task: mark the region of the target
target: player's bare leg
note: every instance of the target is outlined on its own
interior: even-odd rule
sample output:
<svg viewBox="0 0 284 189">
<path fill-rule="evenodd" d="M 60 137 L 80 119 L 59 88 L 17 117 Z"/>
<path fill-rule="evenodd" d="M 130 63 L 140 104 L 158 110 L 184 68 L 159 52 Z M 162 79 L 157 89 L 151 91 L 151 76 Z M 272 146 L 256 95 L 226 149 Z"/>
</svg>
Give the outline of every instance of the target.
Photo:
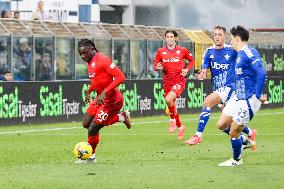
<svg viewBox="0 0 284 189">
<path fill-rule="evenodd" d="M 84 128 L 88 129 L 94 118 L 94 117 L 90 115 L 86 112 L 83 117 L 83 123 L 82 124 Z"/>
</svg>

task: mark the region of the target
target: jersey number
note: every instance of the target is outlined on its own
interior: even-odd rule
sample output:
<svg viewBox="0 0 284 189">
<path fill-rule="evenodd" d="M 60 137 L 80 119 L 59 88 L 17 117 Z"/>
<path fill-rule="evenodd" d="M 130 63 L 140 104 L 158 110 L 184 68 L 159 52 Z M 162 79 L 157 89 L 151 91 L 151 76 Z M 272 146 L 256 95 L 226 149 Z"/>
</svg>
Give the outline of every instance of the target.
<svg viewBox="0 0 284 189">
<path fill-rule="evenodd" d="M 100 110 L 100 114 L 99 112 L 97 120 L 100 122 L 105 121 L 107 118 L 108 116 L 109 115 L 102 110 Z"/>
</svg>

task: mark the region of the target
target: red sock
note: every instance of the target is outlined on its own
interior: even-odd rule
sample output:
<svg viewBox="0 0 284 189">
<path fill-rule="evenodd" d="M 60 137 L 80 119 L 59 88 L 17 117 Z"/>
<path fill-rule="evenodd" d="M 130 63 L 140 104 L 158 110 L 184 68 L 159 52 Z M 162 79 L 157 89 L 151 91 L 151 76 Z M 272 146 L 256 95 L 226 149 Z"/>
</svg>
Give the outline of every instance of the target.
<svg viewBox="0 0 284 189">
<path fill-rule="evenodd" d="M 116 115 L 115 115 L 109 119 L 108 120 L 105 124 L 107 125 L 105 126 L 110 125 L 111 125 L 117 122 L 119 122 L 119 117 L 117 113 Z"/>
<path fill-rule="evenodd" d="M 175 118 L 177 127 L 181 127 L 181 123 L 179 114 L 177 113 L 176 112 Z"/>
<path fill-rule="evenodd" d="M 175 105 L 171 105 L 173 106 L 167 107 L 169 108 L 170 118 L 173 119 L 175 118 Z"/>
<path fill-rule="evenodd" d="M 98 143 L 99 143 L 100 139 L 99 133 L 97 134 L 93 136 L 94 135 L 88 136 L 88 143 L 92 146 L 93 152 L 94 154 L 96 152 L 96 148 Z"/>
</svg>

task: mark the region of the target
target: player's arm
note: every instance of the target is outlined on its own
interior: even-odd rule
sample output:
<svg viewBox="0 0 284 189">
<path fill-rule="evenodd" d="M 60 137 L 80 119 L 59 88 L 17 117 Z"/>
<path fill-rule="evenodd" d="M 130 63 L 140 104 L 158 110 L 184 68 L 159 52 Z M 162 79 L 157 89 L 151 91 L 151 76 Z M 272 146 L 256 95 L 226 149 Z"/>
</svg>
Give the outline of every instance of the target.
<svg viewBox="0 0 284 189">
<path fill-rule="evenodd" d="M 206 79 L 207 73 L 207 71 L 210 67 L 210 61 L 209 56 L 210 58 L 208 50 L 206 50 L 203 57 L 202 62 L 201 72 L 198 77 L 199 80 L 203 80 Z"/>
<path fill-rule="evenodd" d="M 156 54 L 156 56 L 154 62 L 154 69 L 155 71 L 162 70 L 163 69 L 162 62 L 162 58 L 160 52 L 160 48 L 159 48 Z"/>
<path fill-rule="evenodd" d="M 103 90 L 107 93 L 112 90 L 114 89 L 120 84 L 124 82 L 126 78 L 120 69 L 113 63 L 112 63 L 111 59 L 107 58 L 105 64 L 103 65 L 105 70 L 106 70 L 107 73 L 111 74 L 113 78 L 114 78 L 112 82 L 108 87 Z"/>
<path fill-rule="evenodd" d="M 120 84 L 124 82 L 126 78 L 119 68 L 113 63 L 112 62 L 110 58 L 106 57 L 103 61 L 102 65 L 102 69 L 103 69 L 113 77 L 113 80 L 108 87 L 105 88 L 97 98 L 96 101 L 97 104 L 102 104 L 104 100 L 105 99 L 108 92 L 114 89 Z"/>
<path fill-rule="evenodd" d="M 188 66 L 186 67 L 188 68 L 183 69 L 181 74 L 182 76 L 186 76 L 189 71 L 194 67 L 195 63 L 194 59 L 190 51 L 185 48 L 184 47 L 185 55 L 185 60 L 186 58 L 189 62 Z"/>
<path fill-rule="evenodd" d="M 90 94 L 93 90 L 93 89 L 92 82 L 85 94 L 85 101 L 86 103 L 90 103 L 91 101 Z"/>
<path fill-rule="evenodd" d="M 263 64 L 261 58 L 258 56 L 253 56 L 251 60 L 252 67 L 253 69 L 256 73 L 257 77 L 256 82 L 257 80 L 256 87 L 256 97 L 262 101 L 263 100 L 261 99 L 266 100 L 262 98 L 262 94 L 265 83 L 266 77 L 266 72 L 264 68 L 263 69 Z"/>
</svg>

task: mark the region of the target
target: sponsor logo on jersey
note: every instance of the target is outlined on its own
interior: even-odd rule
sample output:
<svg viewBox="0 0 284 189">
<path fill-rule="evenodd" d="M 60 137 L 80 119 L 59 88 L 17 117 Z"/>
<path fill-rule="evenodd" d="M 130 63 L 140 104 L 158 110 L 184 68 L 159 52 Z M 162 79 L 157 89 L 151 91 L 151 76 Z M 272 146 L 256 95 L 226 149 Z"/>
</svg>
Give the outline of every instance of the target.
<svg viewBox="0 0 284 189">
<path fill-rule="evenodd" d="M 211 54 L 209 58 L 213 59 L 215 57 L 212 55 Z"/>
<path fill-rule="evenodd" d="M 167 54 L 167 52 L 162 52 L 162 54 Z"/>
<path fill-rule="evenodd" d="M 189 56 L 192 56 L 192 53 L 189 53 Z"/>
<path fill-rule="evenodd" d="M 236 59 L 236 63 L 240 63 L 241 59 L 242 58 L 238 57 Z"/>
<path fill-rule="evenodd" d="M 91 74 L 89 74 L 89 78 L 94 78 L 95 77 L 95 73 Z"/>
<path fill-rule="evenodd" d="M 91 66 L 92 68 L 95 67 L 95 62 L 92 62 Z"/>
<path fill-rule="evenodd" d="M 242 70 L 242 68 L 235 68 L 235 73 L 238 74 L 238 75 L 243 73 Z"/>
<path fill-rule="evenodd" d="M 172 58 L 168 59 L 163 59 L 163 62 L 180 62 L 180 59 L 176 58 Z"/>
<path fill-rule="evenodd" d="M 180 54 L 180 50 L 177 50 L 176 53 L 179 54 Z"/>
<path fill-rule="evenodd" d="M 227 60 L 229 60 L 230 56 L 231 55 L 227 54 L 223 57 Z"/>
<path fill-rule="evenodd" d="M 217 62 L 213 62 L 213 64 L 211 61 L 211 67 L 218 70 L 220 69 L 224 69 L 227 70 L 228 69 L 228 65 L 230 64 L 218 64 Z"/>
</svg>

